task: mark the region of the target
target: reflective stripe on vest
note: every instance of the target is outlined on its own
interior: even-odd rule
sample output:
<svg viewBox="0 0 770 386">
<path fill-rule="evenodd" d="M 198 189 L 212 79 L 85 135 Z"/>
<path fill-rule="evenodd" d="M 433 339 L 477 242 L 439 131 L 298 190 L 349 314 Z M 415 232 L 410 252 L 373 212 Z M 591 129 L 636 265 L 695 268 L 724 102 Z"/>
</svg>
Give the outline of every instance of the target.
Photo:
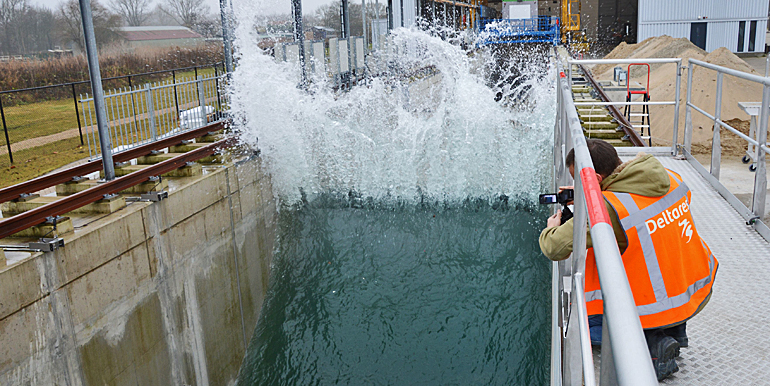
<svg viewBox="0 0 770 386">
<path fill-rule="evenodd" d="M 641 249 L 641 256 L 636 257 L 626 256 L 626 252 L 631 251 L 630 244 L 636 241 L 629 239 L 629 247 L 622 258 L 643 259 L 647 271 L 650 287 L 631 288 L 643 292 L 649 301 L 654 294 L 654 302 L 647 304 L 638 304 L 639 300 L 636 293 L 638 314 L 644 316 L 665 313 L 648 320 L 648 325 L 644 328 L 650 328 L 684 320 L 693 315 L 681 310 L 666 312 L 688 304 L 696 292 L 710 286 L 718 263 L 707 246 L 699 237 L 689 214 L 690 193 L 687 186 L 678 175 L 668 170 L 671 180 L 671 188 L 667 194 L 648 205 L 643 209 L 639 209 L 635 196 L 644 204 L 653 198 L 623 193 L 603 192 L 611 205 L 622 205 L 622 208 L 614 208 L 623 229 L 629 238 L 629 230 L 635 229 L 638 240 L 638 246 L 634 248 L 636 254 Z M 672 262 L 670 253 L 663 248 L 664 260 L 660 260 L 652 238 L 652 233 L 670 225 L 679 225 L 683 236 L 698 237 L 702 249 L 687 258 L 691 265 L 693 258 L 701 262 L 696 265 L 702 268 L 691 272 L 703 272 L 708 258 L 708 274 L 703 278 L 691 277 L 684 282 L 680 281 L 673 288 L 680 293 L 669 296 L 659 262 Z M 587 303 L 603 299 L 596 279 L 596 285 L 591 288 L 587 285 L 585 296 Z M 696 298 L 699 304 L 705 296 L 705 291 Z M 601 308 L 596 309 L 596 303 L 592 306 L 594 313 L 601 312 Z M 693 311 L 700 304 L 684 308 Z M 592 251 L 588 261 L 595 263 Z M 595 265 L 591 270 L 586 270 L 595 274 Z M 666 320 L 673 318 L 681 317 L 681 320 Z M 672 232 L 669 228 L 664 232 Z M 678 223 L 680 217 L 685 217 Z M 677 205 L 684 198 L 684 202 Z M 691 231 L 688 224 L 692 225 Z"/>
</svg>

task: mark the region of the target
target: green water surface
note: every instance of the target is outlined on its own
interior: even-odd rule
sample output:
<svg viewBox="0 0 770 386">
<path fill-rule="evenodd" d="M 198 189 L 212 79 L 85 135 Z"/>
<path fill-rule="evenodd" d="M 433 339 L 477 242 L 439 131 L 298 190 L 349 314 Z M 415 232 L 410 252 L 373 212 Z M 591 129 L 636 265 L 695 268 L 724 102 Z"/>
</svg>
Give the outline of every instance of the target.
<svg viewBox="0 0 770 386">
<path fill-rule="evenodd" d="M 396 208 L 354 208 L 331 205 L 281 211 L 278 246 L 268 297 L 239 375 L 239 385 L 544 385 L 548 383 L 550 328 L 550 264 L 538 249 L 537 238 L 545 222 L 546 212 L 485 203 L 449 208 L 445 205 L 403 205 Z"/>
</svg>

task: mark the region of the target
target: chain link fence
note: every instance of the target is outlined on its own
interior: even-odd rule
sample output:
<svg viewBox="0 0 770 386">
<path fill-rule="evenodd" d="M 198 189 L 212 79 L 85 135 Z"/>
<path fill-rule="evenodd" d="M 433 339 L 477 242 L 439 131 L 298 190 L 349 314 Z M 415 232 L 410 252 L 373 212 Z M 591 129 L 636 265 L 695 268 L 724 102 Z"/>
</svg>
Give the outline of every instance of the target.
<svg viewBox="0 0 770 386">
<path fill-rule="evenodd" d="M 0 92 L 0 117 L 2 126 L 0 136 L 0 188 L 31 179 L 71 163 L 92 157 L 94 148 L 89 155 L 89 129 L 96 124 L 86 121 L 88 114 L 80 103 L 81 97 L 91 93 L 90 81 L 72 83 Z M 138 125 L 145 111 L 135 105 L 140 94 L 137 90 L 145 88 L 151 83 L 156 87 L 175 84 L 200 78 L 218 78 L 206 98 L 211 98 L 210 93 L 222 93 L 220 87 L 225 65 L 221 62 L 214 64 L 122 76 L 103 79 L 103 88 L 112 94 L 129 92 L 130 96 L 127 106 L 122 100 L 124 110 L 120 118 L 122 122 L 127 120 L 126 116 L 130 112 L 138 116 L 134 119 Z M 164 107 L 174 119 L 167 118 L 166 127 L 179 120 L 179 114 L 191 103 L 186 93 L 181 100 L 179 87 L 171 87 L 175 103 Z M 217 100 L 216 111 L 221 111 L 221 100 Z M 212 105 L 212 100 L 206 99 L 206 105 Z"/>
</svg>

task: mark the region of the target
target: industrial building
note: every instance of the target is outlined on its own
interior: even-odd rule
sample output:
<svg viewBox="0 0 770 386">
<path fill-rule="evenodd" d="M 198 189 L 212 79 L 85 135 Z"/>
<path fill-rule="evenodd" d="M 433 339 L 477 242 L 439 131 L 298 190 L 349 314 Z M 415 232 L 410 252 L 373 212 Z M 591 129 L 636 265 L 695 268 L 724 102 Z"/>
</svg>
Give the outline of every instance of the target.
<svg viewBox="0 0 770 386">
<path fill-rule="evenodd" d="M 135 49 L 154 47 L 191 47 L 205 44 L 204 37 L 188 28 L 183 26 L 140 26 L 138 27 L 120 27 L 116 31 L 125 44 Z"/>
<path fill-rule="evenodd" d="M 667 35 L 678 38 L 689 38 L 694 44 L 707 51 L 712 51 L 721 47 L 725 47 L 736 53 L 764 52 L 768 17 L 768 8 L 769 4 L 767 0 L 743 0 L 739 2 L 732 2 L 720 0 L 639 0 L 638 27 L 638 40 L 642 40 L 654 36 Z"/>
</svg>

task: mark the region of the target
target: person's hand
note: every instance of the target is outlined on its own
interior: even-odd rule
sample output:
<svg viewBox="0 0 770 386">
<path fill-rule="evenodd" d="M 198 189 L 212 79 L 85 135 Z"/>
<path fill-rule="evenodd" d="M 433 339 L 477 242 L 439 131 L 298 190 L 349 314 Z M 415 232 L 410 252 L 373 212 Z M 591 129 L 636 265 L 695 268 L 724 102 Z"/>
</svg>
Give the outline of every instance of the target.
<svg viewBox="0 0 770 386">
<path fill-rule="evenodd" d="M 547 227 L 549 228 L 559 226 L 561 225 L 561 217 L 562 213 L 561 210 L 557 210 L 557 212 L 553 215 L 548 218 L 547 223 Z"/>
</svg>

